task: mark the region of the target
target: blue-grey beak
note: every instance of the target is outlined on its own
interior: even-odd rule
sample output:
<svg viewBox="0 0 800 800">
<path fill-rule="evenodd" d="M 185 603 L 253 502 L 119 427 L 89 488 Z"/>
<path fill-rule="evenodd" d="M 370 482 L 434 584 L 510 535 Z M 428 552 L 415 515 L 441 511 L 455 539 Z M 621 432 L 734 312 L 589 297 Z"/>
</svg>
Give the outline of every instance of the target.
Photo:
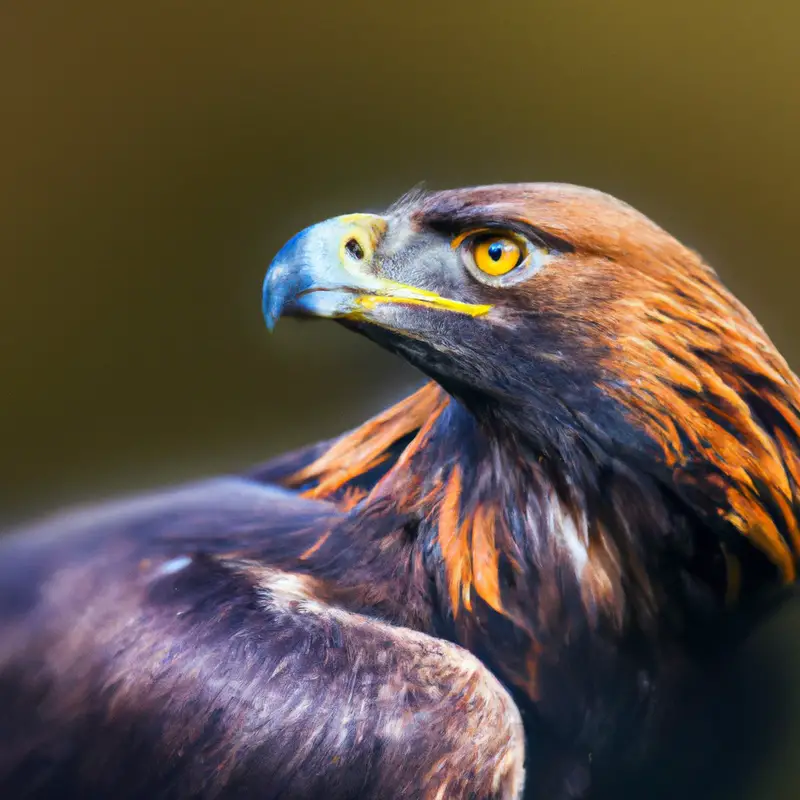
<svg viewBox="0 0 800 800">
<path fill-rule="evenodd" d="M 309 227 L 292 238 L 279 252 L 268 269 L 263 283 L 262 306 L 267 327 L 272 330 L 281 316 L 310 316 L 370 321 L 372 309 L 381 304 L 392 303 L 419 305 L 476 316 L 488 313 L 490 306 L 469 304 L 441 297 L 435 293 L 382 278 L 375 273 L 374 255 L 388 227 L 384 217 L 367 214 L 353 214 L 334 218 Z"/>
</svg>

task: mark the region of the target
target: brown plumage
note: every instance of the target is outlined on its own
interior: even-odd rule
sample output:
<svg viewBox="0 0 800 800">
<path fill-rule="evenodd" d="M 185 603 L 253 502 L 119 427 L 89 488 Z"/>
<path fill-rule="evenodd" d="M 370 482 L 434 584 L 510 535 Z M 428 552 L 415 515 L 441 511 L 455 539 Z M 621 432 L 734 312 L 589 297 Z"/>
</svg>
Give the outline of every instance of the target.
<svg viewBox="0 0 800 800">
<path fill-rule="evenodd" d="M 0 703 L 11 710 L 0 724 L 0 786 L 9 796 L 232 797 L 381 797 L 522 797 L 544 798 L 582 795 L 592 777 L 633 765 L 657 736 L 695 673 L 725 658 L 737 639 L 795 581 L 798 555 L 800 384 L 759 325 L 699 257 L 633 209 L 597 191 L 553 184 L 522 184 L 408 195 L 382 215 L 350 215 L 315 225 L 288 242 L 266 274 L 263 307 L 269 326 L 284 314 L 333 317 L 417 365 L 433 382 L 348 434 L 271 461 L 248 474 L 49 522 L 6 540 L 0 572 L 4 629 L 0 638 Z"/>
</svg>

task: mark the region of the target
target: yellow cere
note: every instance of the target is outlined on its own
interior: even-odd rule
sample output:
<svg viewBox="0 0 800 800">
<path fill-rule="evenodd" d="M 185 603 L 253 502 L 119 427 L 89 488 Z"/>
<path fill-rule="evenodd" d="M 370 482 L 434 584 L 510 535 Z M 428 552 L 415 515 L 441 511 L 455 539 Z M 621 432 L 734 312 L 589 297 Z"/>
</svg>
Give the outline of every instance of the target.
<svg viewBox="0 0 800 800">
<path fill-rule="evenodd" d="M 341 239 L 339 250 L 340 263 L 349 271 L 348 266 L 353 261 L 368 261 L 372 258 L 376 244 L 385 234 L 387 226 L 387 221 L 378 215 L 360 213 L 339 216 L 336 220 L 343 227 L 345 232 Z M 347 258 L 348 251 L 356 258 Z"/>
<path fill-rule="evenodd" d="M 501 236 L 480 239 L 474 246 L 472 254 L 476 266 L 483 272 L 493 276 L 498 276 L 506 274 L 516 267 L 522 261 L 523 253 L 521 246 L 513 239 Z"/>
</svg>

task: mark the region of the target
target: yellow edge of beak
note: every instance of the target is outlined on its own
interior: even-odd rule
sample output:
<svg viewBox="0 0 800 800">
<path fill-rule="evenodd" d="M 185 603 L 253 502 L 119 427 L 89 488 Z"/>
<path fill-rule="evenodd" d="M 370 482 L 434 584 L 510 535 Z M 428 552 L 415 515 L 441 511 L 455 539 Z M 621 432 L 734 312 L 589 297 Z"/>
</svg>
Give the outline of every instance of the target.
<svg viewBox="0 0 800 800">
<path fill-rule="evenodd" d="M 467 315 L 473 317 L 483 316 L 492 309 L 492 305 L 471 304 L 445 298 L 431 292 L 403 287 L 406 291 L 402 294 L 394 295 L 361 295 L 356 298 L 358 305 L 365 310 L 370 310 L 381 304 L 390 303 L 395 303 L 433 308 Z"/>
</svg>

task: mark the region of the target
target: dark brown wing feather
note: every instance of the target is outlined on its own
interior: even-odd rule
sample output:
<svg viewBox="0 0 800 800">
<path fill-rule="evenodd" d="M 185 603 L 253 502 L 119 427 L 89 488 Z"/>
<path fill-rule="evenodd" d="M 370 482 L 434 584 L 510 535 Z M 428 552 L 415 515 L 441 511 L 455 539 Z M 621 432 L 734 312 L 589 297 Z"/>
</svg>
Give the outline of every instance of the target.
<svg viewBox="0 0 800 800">
<path fill-rule="evenodd" d="M 476 659 L 457 646 L 330 605 L 313 575 L 267 564 L 292 563 L 342 516 L 332 505 L 237 478 L 211 480 L 169 492 L 56 517 L 4 540 L 0 557 L 0 796 L 12 798 L 306 797 L 351 798 L 452 797 L 513 798 L 522 788 L 523 736 L 519 713 L 505 690 Z"/>
</svg>

